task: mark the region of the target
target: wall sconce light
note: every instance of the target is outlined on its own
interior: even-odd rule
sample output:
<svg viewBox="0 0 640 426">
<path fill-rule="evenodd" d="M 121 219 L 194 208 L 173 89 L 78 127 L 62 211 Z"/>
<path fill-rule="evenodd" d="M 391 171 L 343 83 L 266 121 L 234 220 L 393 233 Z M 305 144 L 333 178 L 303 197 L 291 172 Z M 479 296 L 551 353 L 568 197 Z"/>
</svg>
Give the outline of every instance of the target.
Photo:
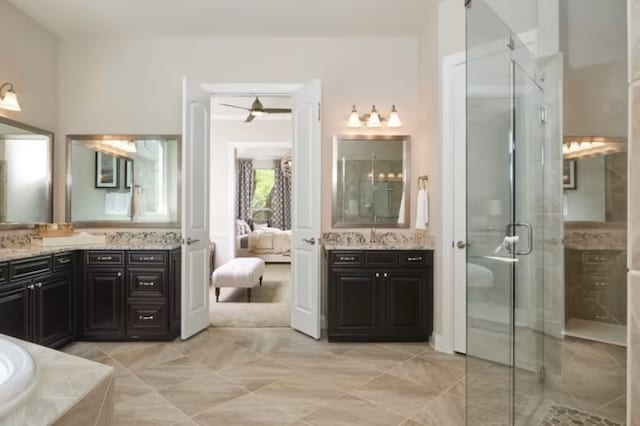
<svg viewBox="0 0 640 426">
<path fill-rule="evenodd" d="M 0 88 L 0 108 L 13 111 L 21 111 L 15 91 L 12 83 L 4 83 Z M 4 88 L 8 89 L 3 94 Z"/>
<path fill-rule="evenodd" d="M 388 119 L 380 116 L 374 104 L 370 113 L 360 116 L 358 113 L 355 105 L 354 104 L 348 120 L 347 127 L 354 128 L 362 127 L 364 122 L 365 127 L 377 128 L 382 126 L 382 122 L 387 121 L 387 127 L 396 128 L 403 126 L 395 105 L 392 106 L 391 114 Z"/>
</svg>

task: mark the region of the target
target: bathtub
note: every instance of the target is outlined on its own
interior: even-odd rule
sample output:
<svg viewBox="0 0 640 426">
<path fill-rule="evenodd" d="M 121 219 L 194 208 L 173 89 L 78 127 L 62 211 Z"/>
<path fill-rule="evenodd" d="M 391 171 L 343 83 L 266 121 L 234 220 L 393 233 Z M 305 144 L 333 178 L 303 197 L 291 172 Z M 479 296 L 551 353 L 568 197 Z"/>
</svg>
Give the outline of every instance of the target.
<svg viewBox="0 0 640 426">
<path fill-rule="evenodd" d="M 22 405 L 33 394 L 38 382 L 38 372 L 36 364 L 31 354 L 21 347 L 9 340 L 0 336 L 0 418 L 6 415 Z"/>
</svg>

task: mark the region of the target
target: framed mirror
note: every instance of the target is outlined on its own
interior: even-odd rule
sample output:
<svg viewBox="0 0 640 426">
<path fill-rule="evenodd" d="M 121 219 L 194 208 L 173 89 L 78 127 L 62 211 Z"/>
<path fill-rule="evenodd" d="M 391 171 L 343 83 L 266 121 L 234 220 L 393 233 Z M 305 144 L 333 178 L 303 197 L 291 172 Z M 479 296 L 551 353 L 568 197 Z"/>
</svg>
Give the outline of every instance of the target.
<svg viewBox="0 0 640 426">
<path fill-rule="evenodd" d="M 410 228 L 410 200 L 409 147 L 410 137 L 405 135 L 343 135 L 334 137 L 333 148 L 333 191 L 332 222 L 334 228 L 359 228 L 375 226 L 385 228 Z"/>
<path fill-rule="evenodd" d="M 32 228 L 34 224 L 52 222 L 52 207 L 53 133 L 48 131 L 5 118 L 0 117 L 0 229 L 9 229 Z"/>
<path fill-rule="evenodd" d="M 179 227 L 180 221 L 179 211 L 181 148 L 180 136 L 174 135 L 69 135 L 67 139 L 67 221 L 80 226 L 94 227 L 109 226 L 117 226 L 156 227 L 160 225 L 168 227 Z"/>
</svg>

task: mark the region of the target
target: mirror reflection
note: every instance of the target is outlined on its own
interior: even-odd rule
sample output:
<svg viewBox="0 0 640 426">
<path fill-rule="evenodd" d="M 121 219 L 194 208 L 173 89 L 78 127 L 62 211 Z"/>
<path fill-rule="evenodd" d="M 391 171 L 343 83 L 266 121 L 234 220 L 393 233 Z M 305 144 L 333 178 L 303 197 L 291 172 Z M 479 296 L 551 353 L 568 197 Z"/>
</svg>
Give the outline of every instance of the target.
<svg viewBox="0 0 640 426">
<path fill-rule="evenodd" d="M 0 117 L 0 224 L 16 226 L 47 222 L 51 222 L 51 154 L 53 137 L 52 133 Z"/>
<path fill-rule="evenodd" d="M 334 178 L 333 227 L 365 227 L 378 225 L 391 228 L 409 227 L 407 184 L 408 180 L 407 153 L 409 140 L 408 136 L 339 136 L 334 139 L 334 151 L 333 172 Z"/>
<path fill-rule="evenodd" d="M 159 223 L 176 224 L 178 219 L 179 136 L 171 136 L 89 137 L 71 136 L 69 140 L 70 187 L 69 191 L 68 221 L 76 223 L 116 222 Z"/>
</svg>

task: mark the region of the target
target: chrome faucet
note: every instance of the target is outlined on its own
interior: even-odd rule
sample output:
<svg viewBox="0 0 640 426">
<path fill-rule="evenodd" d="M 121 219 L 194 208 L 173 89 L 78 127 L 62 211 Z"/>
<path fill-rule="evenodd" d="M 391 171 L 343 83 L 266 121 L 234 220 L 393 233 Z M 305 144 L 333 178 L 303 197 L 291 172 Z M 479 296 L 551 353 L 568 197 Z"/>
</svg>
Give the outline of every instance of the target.
<svg viewBox="0 0 640 426">
<path fill-rule="evenodd" d="M 370 239 L 370 243 L 377 243 L 377 236 L 375 227 L 373 227 L 371 228 Z"/>
</svg>

